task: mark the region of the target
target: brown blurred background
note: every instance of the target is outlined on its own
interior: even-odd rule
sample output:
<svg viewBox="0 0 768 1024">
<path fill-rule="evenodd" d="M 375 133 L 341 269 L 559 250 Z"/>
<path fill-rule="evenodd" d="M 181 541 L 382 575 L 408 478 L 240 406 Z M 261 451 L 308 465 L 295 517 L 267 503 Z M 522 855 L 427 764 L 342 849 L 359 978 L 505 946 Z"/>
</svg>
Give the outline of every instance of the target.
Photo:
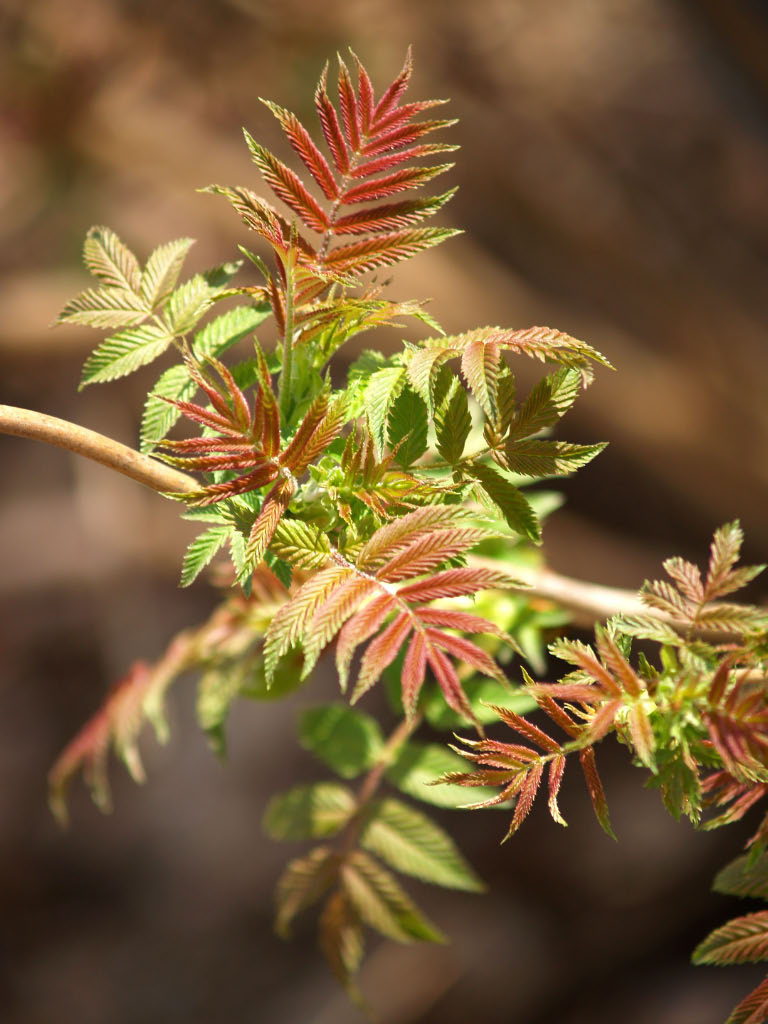
<svg viewBox="0 0 768 1024">
<path fill-rule="evenodd" d="M 545 322 L 589 341 L 609 355 L 619 372 L 603 373 L 566 422 L 570 440 L 611 440 L 609 451 L 565 487 L 569 504 L 547 527 L 547 552 L 555 569 L 634 588 L 671 552 L 702 559 L 713 527 L 738 515 L 746 528 L 750 558 L 765 559 L 767 326 L 765 272 L 768 253 L 768 4 L 755 0 L 528 0 L 424 1 L 181 0 L 0 0 L 0 400 L 62 416 L 135 444 L 142 396 L 157 370 L 76 394 L 80 366 L 96 334 L 48 326 L 64 302 L 87 283 L 78 261 L 83 235 L 91 223 L 109 224 L 144 258 L 154 245 L 188 233 L 199 239 L 188 264 L 195 270 L 231 258 L 244 233 L 223 201 L 194 193 L 209 182 L 255 184 L 240 128 L 277 147 L 276 125 L 256 97 L 270 97 L 312 122 L 311 95 L 324 61 L 351 44 L 381 88 L 392 79 L 410 42 L 415 54 L 414 96 L 450 96 L 461 149 L 452 179 L 462 187 L 445 218 L 468 233 L 396 272 L 393 291 L 398 297 L 433 296 L 433 311 L 450 331 L 490 323 L 519 327 Z M 194 726 L 190 686 L 172 699 L 173 740 L 166 750 L 145 743 L 151 783 L 139 790 L 114 770 L 116 814 L 102 819 L 78 789 L 71 832 L 60 834 L 45 810 L 45 770 L 132 658 L 156 656 L 176 629 L 204 618 L 216 598 L 205 584 L 178 592 L 177 569 L 190 532 L 169 503 L 108 472 L 31 442 L 0 437 L 4 481 L 0 506 L 0 779 L 0 1019 L 6 1024 L 158 1024 L 218 1022 L 337 1024 L 360 1019 L 335 989 L 315 952 L 309 923 L 289 946 L 271 936 L 271 890 L 287 852 L 260 835 L 259 820 L 270 792 L 315 770 L 291 739 L 296 708 L 332 695 L 331 680 L 284 706 L 239 706 L 228 767 L 219 767 Z M 575 775 L 562 800 L 571 828 L 559 831 L 540 808 L 515 842 L 499 850 L 500 817 L 441 815 L 493 889 L 487 899 L 410 888 L 455 942 L 445 950 L 375 945 L 362 979 L 385 1024 L 482 1019 L 490 1024 L 718 1024 L 755 979 L 754 973 L 688 968 L 692 945 L 736 908 L 706 893 L 712 875 L 749 832 L 699 835 L 669 820 L 617 749 L 603 756 L 619 846 L 600 834 Z M 532 382 L 538 368 L 524 363 L 520 376 Z"/>
</svg>

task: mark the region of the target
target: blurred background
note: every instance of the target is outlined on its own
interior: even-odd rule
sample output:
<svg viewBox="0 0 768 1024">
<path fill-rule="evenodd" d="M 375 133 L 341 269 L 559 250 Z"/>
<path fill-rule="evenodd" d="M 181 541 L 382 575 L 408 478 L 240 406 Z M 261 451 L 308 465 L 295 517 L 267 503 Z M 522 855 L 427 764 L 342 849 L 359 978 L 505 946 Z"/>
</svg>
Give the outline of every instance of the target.
<svg viewBox="0 0 768 1024">
<path fill-rule="evenodd" d="M 256 98 L 271 97 L 312 123 L 311 95 L 325 60 L 351 44 L 381 89 L 395 76 L 409 42 L 415 47 L 414 97 L 449 96 L 461 149 L 451 178 L 461 189 L 444 218 L 467 234 L 399 269 L 391 293 L 399 298 L 432 296 L 432 311 L 450 332 L 488 323 L 519 327 L 546 323 L 591 342 L 613 361 L 569 416 L 562 436 L 581 442 L 610 440 L 608 452 L 563 487 L 569 501 L 545 530 L 548 560 L 559 571 L 633 589 L 673 552 L 703 561 L 713 527 L 739 515 L 747 533 L 747 558 L 766 559 L 768 314 L 768 5 L 760 0 L 474 0 L 325 0 L 166 0 L 0 0 L 0 401 L 59 415 L 135 445 L 143 395 L 157 370 L 76 394 L 80 365 L 97 335 L 49 325 L 65 301 L 88 284 L 79 259 L 84 233 L 92 223 L 110 225 L 143 259 L 156 244 L 186 234 L 198 238 L 188 264 L 195 271 L 230 258 L 246 234 L 224 201 L 194 191 L 212 182 L 259 187 L 240 135 L 243 124 L 269 146 L 279 146 L 277 125 Z M 164 499 L 102 469 L 36 443 L 3 437 L 0 509 L 0 1017 L 5 1024 L 157 1024 L 218 1022 L 340 1024 L 361 1019 L 336 989 L 313 946 L 311 921 L 288 946 L 271 934 L 272 888 L 290 850 L 267 841 L 258 825 L 269 794 L 317 771 L 291 738 L 296 709 L 332 695 L 331 679 L 283 705 L 239 705 L 231 731 L 230 764 L 219 766 L 194 725 L 192 687 L 181 685 L 172 698 L 173 739 L 167 748 L 145 743 L 150 783 L 140 790 L 114 770 L 116 814 L 102 819 L 77 786 L 70 832 L 59 832 L 45 808 L 45 771 L 134 657 L 157 657 L 176 629 L 205 619 L 216 599 L 209 586 L 176 590 L 179 562 L 192 532 Z M 575 773 L 560 802 L 572 826 L 564 833 L 539 809 L 514 842 L 500 849 L 501 817 L 441 814 L 492 890 L 487 898 L 409 888 L 454 943 L 443 949 L 374 944 L 361 981 L 385 1024 L 453 1024 L 471 1017 L 493 1024 L 718 1024 L 761 973 L 688 967 L 695 942 L 738 908 L 706 892 L 715 870 L 737 853 L 753 822 L 721 834 L 699 834 L 669 819 L 616 748 L 601 756 L 618 846 L 601 834 Z M 520 377 L 531 383 L 539 368 L 525 362 Z"/>
</svg>

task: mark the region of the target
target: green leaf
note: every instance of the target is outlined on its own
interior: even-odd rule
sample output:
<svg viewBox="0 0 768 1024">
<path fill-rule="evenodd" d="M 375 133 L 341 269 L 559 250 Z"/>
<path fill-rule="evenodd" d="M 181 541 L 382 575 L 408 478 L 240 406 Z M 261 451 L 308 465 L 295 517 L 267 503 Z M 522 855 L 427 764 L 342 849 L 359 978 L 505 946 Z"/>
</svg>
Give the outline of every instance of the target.
<svg viewBox="0 0 768 1024">
<path fill-rule="evenodd" d="M 206 311 L 211 307 L 215 291 L 207 283 L 201 274 L 197 274 L 171 293 L 164 305 L 164 317 L 174 335 L 183 336 L 192 330 Z"/>
<path fill-rule="evenodd" d="M 233 671 L 230 665 L 208 669 L 201 677 L 198 686 L 196 709 L 198 724 L 205 733 L 211 748 L 217 756 L 224 757 L 226 750 L 225 726 L 231 704 L 240 694 L 243 675 L 242 667 L 237 671 Z"/>
<path fill-rule="evenodd" d="M 127 329 L 106 339 L 87 359 L 83 369 L 81 388 L 91 383 L 116 379 L 127 375 L 152 361 L 164 352 L 173 341 L 173 336 L 166 330 L 153 324 L 146 324 L 138 327 Z"/>
<path fill-rule="evenodd" d="M 128 289 L 138 295 L 141 276 L 139 264 L 134 254 L 125 246 L 111 229 L 101 226 L 89 228 L 84 245 L 83 256 L 86 267 L 95 276 L 101 279 L 109 286 Z"/>
<path fill-rule="evenodd" d="M 579 445 L 560 441 L 529 439 L 528 440 L 508 442 L 505 448 L 505 461 L 508 468 L 513 472 L 521 475 L 539 478 L 569 474 L 588 463 L 606 447 L 606 442 L 590 445 Z"/>
<path fill-rule="evenodd" d="M 341 870 L 341 878 L 344 890 L 354 908 L 365 923 L 385 936 L 401 942 L 416 940 L 442 943 L 446 941 L 445 937 L 421 914 L 391 874 L 366 853 L 358 850 L 351 854 Z"/>
<path fill-rule="evenodd" d="M 736 963 L 756 962 L 768 960 L 768 911 L 759 911 L 732 920 L 710 933 L 707 937 L 694 951 L 692 959 L 696 965 L 707 964 L 724 965 Z"/>
<path fill-rule="evenodd" d="M 337 703 L 311 708 L 302 713 L 299 725 L 299 741 L 304 748 L 312 753 L 342 777 L 350 779 L 358 776 L 373 766 L 381 755 L 384 743 L 379 726 L 375 719 L 361 712 L 353 710 L 346 705 Z"/>
<path fill-rule="evenodd" d="M 717 892 L 735 896 L 760 899 L 768 902 L 768 853 L 764 852 L 757 857 L 747 854 L 736 858 L 718 873 L 713 884 L 713 889 Z"/>
<path fill-rule="evenodd" d="M 271 838 L 281 840 L 301 840 L 333 835 L 343 827 L 355 812 L 356 802 L 353 794 L 347 787 L 331 782 L 319 782 L 298 786 L 285 793 L 273 797 L 266 810 L 263 822 L 264 829 Z"/>
<path fill-rule="evenodd" d="M 338 856 L 328 846 L 317 846 L 307 856 L 291 860 L 278 882 L 276 896 L 277 909 L 275 927 L 277 934 L 284 938 L 288 937 L 293 919 L 303 910 L 319 901 L 335 879 L 338 868 Z"/>
<path fill-rule="evenodd" d="M 471 429 L 471 419 L 469 411 L 467 394 L 458 379 L 454 377 L 447 395 L 435 408 L 436 447 L 441 457 L 450 465 L 454 465 L 460 460 Z"/>
<path fill-rule="evenodd" d="M 295 567 L 306 570 L 318 569 L 328 561 L 330 550 L 330 542 L 326 534 L 315 527 L 300 520 L 283 518 L 278 524 L 270 544 L 270 550 Z"/>
<path fill-rule="evenodd" d="M 469 469 L 470 474 L 477 480 L 483 492 L 502 515 L 511 529 L 539 544 L 541 538 L 538 520 L 532 507 L 520 490 L 503 477 L 492 467 L 476 461 Z"/>
<path fill-rule="evenodd" d="M 257 307 L 249 306 L 237 306 L 212 320 L 196 332 L 192 345 L 193 352 L 200 358 L 212 355 L 218 356 L 254 331 L 271 313 L 270 307 L 261 305 Z"/>
<path fill-rule="evenodd" d="M 186 255 L 194 240 L 189 238 L 182 238 L 165 244 L 155 249 L 150 256 L 141 277 L 140 291 L 142 296 L 152 309 L 156 309 L 174 288 Z"/>
<path fill-rule="evenodd" d="M 513 418 L 510 430 L 510 438 L 518 438 L 527 437 L 547 428 L 554 426 L 558 421 L 572 406 L 579 394 L 581 386 L 581 375 L 577 369 L 563 368 L 544 378 L 533 388 L 525 402 L 520 406 Z"/>
<path fill-rule="evenodd" d="M 215 525 L 199 534 L 189 545 L 184 558 L 180 584 L 182 588 L 190 585 L 226 543 L 234 530 L 230 524 L 220 526 Z"/>
<path fill-rule="evenodd" d="M 407 352 L 408 359 L 407 372 L 410 384 L 426 403 L 428 408 L 433 412 L 433 389 L 437 370 L 442 367 L 445 362 L 457 354 L 442 344 L 442 339 L 431 339 L 433 343 L 432 347 L 426 347 L 416 350 L 411 350 Z"/>
<path fill-rule="evenodd" d="M 177 364 L 165 371 L 159 378 L 147 399 L 142 419 L 141 438 L 141 452 L 149 452 L 165 436 L 182 415 L 175 407 L 162 399 L 167 398 L 179 401 L 190 401 L 198 389 L 184 364 Z M 192 343 L 192 349 L 198 358 L 203 359 L 208 356 L 217 357 L 248 335 L 269 315 L 269 311 L 259 308 L 240 306 L 232 309 L 211 321 L 197 332 Z"/>
<path fill-rule="evenodd" d="M 372 373 L 368 379 L 364 394 L 364 405 L 373 439 L 380 457 L 383 452 L 385 444 L 385 429 L 392 404 L 405 383 L 405 369 L 399 365 L 382 369 Z"/>
<path fill-rule="evenodd" d="M 376 854 L 391 867 L 429 883 L 467 891 L 483 891 L 484 885 L 460 853 L 450 837 L 437 825 L 420 812 L 395 799 L 385 799 L 374 803 L 370 808 L 360 839 L 362 847 Z"/>
<path fill-rule="evenodd" d="M 197 384 L 192 380 L 185 364 L 176 364 L 165 371 L 158 379 L 154 387 L 147 397 L 142 417 L 140 437 L 140 450 L 145 453 L 151 451 L 159 441 L 163 440 L 182 414 L 163 398 L 168 398 L 179 401 L 188 401 L 192 399 L 197 389 Z"/>
<path fill-rule="evenodd" d="M 498 721 L 498 716 L 490 705 L 502 706 L 511 710 L 520 715 L 524 715 L 537 708 L 537 703 L 525 686 L 511 690 L 495 680 L 478 676 L 463 682 L 463 687 L 475 716 L 480 723 L 489 724 Z M 445 698 L 438 686 L 425 686 L 419 707 L 433 728 L 448 731 L 466 727 L 467 719 L 450 708 L 445 702 Z"/>
<path fill-rule="evenodd" d="M 113 328 L 134 325 L 140 322 L 149 314 L 149 310 L 143 300 L 128 289 L 112 287 L 84 291 L 67 303 L 57 318 L 57 323 L 68 323 L 81 324 L 96 328 Z"/>
<path fill-rule="evenodd" d="M 420 397 L 409 387 L 404 387 L 392 404 L 388 418 L 388 441 L 390 449 L 396 450 L 395 459 L 400 466 L 407 469 L 426 451 L 428 430 L 427 409 Z"/>
<path fill-rule="evenodd" d="M 224 288 L 239 271 L 244 263 L 241 259 L 234 261 L 228 261 L 218 265 L 203 272 L 203 276 L 208 284 L 208 285 L 217 290 Z"/>
<path fill-rule="evenodd" d="M 408 742 L 402 747 L 393 763 L 386 770 L 386 778 L 403 792 L 412 797 L 437 806 L 453 808 L 464 807 L 470 802 L 477 802 L 494 797 L 497 791 L 489 787 L 473 787 L 471 794 L 462 786 L 450 783 L 431 785 L 437 779 L 450 772 L 466 771 L 466 762 L 442 745 Z"/>
</svg>

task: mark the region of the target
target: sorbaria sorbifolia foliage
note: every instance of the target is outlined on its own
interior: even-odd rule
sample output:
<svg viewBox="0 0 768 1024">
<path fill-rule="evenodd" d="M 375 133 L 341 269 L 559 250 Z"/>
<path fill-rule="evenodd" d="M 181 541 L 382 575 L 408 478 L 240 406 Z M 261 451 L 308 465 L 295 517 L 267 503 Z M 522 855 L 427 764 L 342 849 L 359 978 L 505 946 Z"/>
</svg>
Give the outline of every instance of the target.
<svg viewBox="0 0 768 1024">
<path fill-rule="evenodd" d="M 537 560 L 541 518 L 557 504 L 556 494 L 529 486 L 578 470 L 603 449 L 550 436 L 605 359 L 593 347 L 555 329 L 485 326 L 447 337 L 420 300 L 387 298 L 376 275 L 457 233 L 430 223 L 454 192 L 413 196 L 453 166 L 439 160 L 456 147 L 439 140 L 453 122 L 421 116 L 444 101 L 405 101 L 411 60 L 377 99 L 366 69 L 354 57 L 352 71 L 339 60 L 337 102 L 331 101 L 325 70 L 315 93 L 320 145 L 294 114 L 268 102 L 298 160 L 296 171 L 245 133 L 246 147 L 280 209 L 248 187 L 213 185 L 203 190 L 227 201 L 256 237 L 254 252 L 178 283 L 192 240 L 180 239 L 158 247 L 143 265 L 108 227 L 90 229 L 83 254 L 96 283 L 67 304 L 59 320 L 111 331 L 84 364 L 83 385 L 117 379 L 168 353 L 172 356 L 147 398 L 141 426 L 141 450 L 197 476 L 186 492 L 171 495 L 202 528 L 183 561 L 182 585 L 187 586 L 225 549 L 233 567 L 218 576 L 227 593 L 209 621 L 176 637 L 157 664 L 136 663 L 56 764 L 51 775 L 53 810 L 63 818 L 68 782 L 81 769 L 99 806 L 109 806 L 106 759 L 113 748 L 137 779 L 142 773 L 136 740 L 146 719 L 165 737 L 165 690 L 183 671 L 199 669 L 198 718 L 216 750 L 223 753 L 225 720 L 236 697 L 270 700 L 309 683 L 319 659 L 334 660 L 343 699 L 302 712 L 299 741 L 339 777 L 274 796 L 264 822 L 272 838 L 316 844 L 289 863 L 277 886 L 277 930 L 287 935 L 297 914 L 318 905 L 320 944 L 335 974 L 353 996 L 367 927 L 400 941 L 444 941 L 392 873 L 473 892 L 483 885 L 445 832 L 408 798 L 443 807 L 503 805 L 512 817 L 507 836 L 519 829 L 543 785 L 553 821 L 564 824 L 557 797 L 568 761 L 579 761 L 600 824 L 612 835 L 595 750 L 612 733 L 657 786 L 669 811 L 708 829 L 739 819 L 768 790 L 768 712 L 765 705 L 766 616 L 756 608 L 721 600 L 749 582 L 760 568 L 736 568 L 742 533 L 735 522 L 716 531 L 706 575 L 678 557 L 664 563 L 670 581 L 647 584 L 641 594 L 649 613 L 598 624 L 594 645 L 559 638 L 549 652 L 572 668 L 559 682 L 537 681 L 511 658 L 519 654 L 538 677 L 546 671 L 543 636 L 566 619 L 554 606 L 529 601 L 515 583 L 515 566 Z M 694 954 L 698 962 L 724 963 L 768 958 L 768 910 L 734 920 L 704 941 Z M 717 877 L 720 890 L 768 899 L 768 823 L 763 820 L 744 855 Z M 346 342 L 376 328 L 409 320 L 418 328 L 392 355 L 371 348 L 330 372 L 329 363 Z M 353 706 L 376 684 L 385 688 L 395 723 L 385 736 L 379 721 Z M 746 998 L 729 1019 L 742 1024 L 768 1020 L 768 981 Z M 523 355 L 551 365 L 529 394 L 517 394 L 513 365 Z M 422 720 L 447 733 L 445 745 L 413 739 Z"/>
</svg>

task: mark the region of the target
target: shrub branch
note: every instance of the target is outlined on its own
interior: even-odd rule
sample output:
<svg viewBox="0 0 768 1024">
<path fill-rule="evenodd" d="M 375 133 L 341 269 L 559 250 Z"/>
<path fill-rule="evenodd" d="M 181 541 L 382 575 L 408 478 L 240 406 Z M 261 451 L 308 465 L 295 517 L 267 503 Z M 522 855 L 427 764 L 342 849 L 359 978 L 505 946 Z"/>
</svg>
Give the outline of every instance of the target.
<svg viewBox="0 0 768 1024">
<path fill-rule="evenodd" d="M 42 441 L 67 450 L 95 461 L 161 493 L 187 492 L 198 488 L 199 482 L 190 476 L 170 467 L 123 444 L 94 431 L 62 419 L 34 411 L 0 404 L 0 432 Z"/>
</svg>

